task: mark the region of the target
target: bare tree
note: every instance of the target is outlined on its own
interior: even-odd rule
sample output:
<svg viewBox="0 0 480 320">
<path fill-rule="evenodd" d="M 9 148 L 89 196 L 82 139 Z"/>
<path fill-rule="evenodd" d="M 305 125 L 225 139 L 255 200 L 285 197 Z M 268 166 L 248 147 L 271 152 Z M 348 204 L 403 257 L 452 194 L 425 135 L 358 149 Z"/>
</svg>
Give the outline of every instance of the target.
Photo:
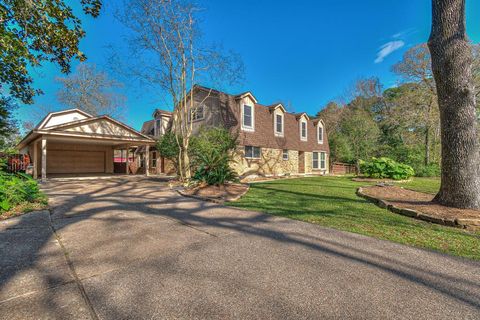
<svg viewBox="0 0 480 320">
<path fill-rule="evenodd" d="M 199 83 L 217 87 L 223 82 L 233 82 L 241 78 L 243 74 L 243 66 L 237 56 L 233 54 L 224 54 L 220 47 L 207 45 L 203 42 L 199 28 L 198 16 L 200 11 L 192 2 L 185 0 L 132 0 L 125 5 L 126 11 L 119 14 L 120 20 L 133 31 L 129 42 L 130 50 L 133 54 L 131 61 L 136 61 L 138 65 L 128 70 L 135 76 L 143 82 L 159 89 L 170 97 L 174 108 L 173 117 L 173 130 L 176 134 L 179 151 L 179 175 L 182 180 L 187 180 L 191 178 L 190 160 L 188 154 L 192 125 L 190 120 L 195 112 L 195 107 L 204 102 L 210 97 L 211 90 L 207 90 L 207 94 L 202 96 L 201 101 L 195 100 L 195 86 Z"/>
<path fill-rule="evenodd" d="M 480 208 L 480 164 L 479 141 L 477 123 L 475 91 L 472 70 L 473 55 L 471 46 L 467 38 L 466 29 L 465 0 L 432 0 L 432 27 L 428 45 L 431 53 L 433 74 L 435 79 L 437 90 L 441 124 L 442 154 L 441 188 L 434 201 L 444 205 L 462 208 Z"/>
<path fill-rule="evenodd" d="M 77 67 L 75 72 L 67 77 L 60 77 L 55 79 L 63 85 L 57 93 L 57 97 L 60 103 L 71 108 L 77 108 L 93 115 L 100 115 L 105 114 L 117 118 L 123 118 L 125 110 L 125 102 L 126 98 L 117 91 L 124 86 L 117 81 L 110 78 L 106 72 L 98 70 L 95 65 L 83 63 Z"/>
</svg>

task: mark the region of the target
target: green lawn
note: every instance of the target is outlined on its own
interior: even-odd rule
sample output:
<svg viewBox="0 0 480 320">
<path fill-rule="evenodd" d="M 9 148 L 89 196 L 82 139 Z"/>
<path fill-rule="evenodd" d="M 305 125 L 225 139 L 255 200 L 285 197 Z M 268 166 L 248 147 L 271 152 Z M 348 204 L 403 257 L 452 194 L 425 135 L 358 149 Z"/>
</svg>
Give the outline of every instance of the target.
<svg viewBox="0 0 480 320">
<path fill-rule="evenodd" d="M 397 185 L 405 188 L 417 191 L 426 193 L 435 194 L 439 191 L 440 185 L 440 178 L 436 177 L 431 178 L 429 177 L 421 178 L 423 177 L 414 177 L 411 181 L 405 182 L 401 182 L 397 183 Z"/>
<path fill-rule="evenodd" d="M 392 213 L 366 201 L 355 194 L 357 188 L 365 184 L 365 182 L 354 182 L 348 177 L 313 177 L 305 178 L 278 180 L 269 182 L 252 184 L 248 193 L 239 200 L 228 205 L 244 209 L 265 212 L 271 214 L 309 222 L 348 231 L 419 247 L 427 248 L 451 254 L 480 260 L 480 233 L 467 232 L 459 229 L 432 224 Z M 435 190 L 435 186 L 425 187 L 430 180 L 416 179 L 411 183 L 412 188 L 418 187 L 424 190 Z"/>
</svg>

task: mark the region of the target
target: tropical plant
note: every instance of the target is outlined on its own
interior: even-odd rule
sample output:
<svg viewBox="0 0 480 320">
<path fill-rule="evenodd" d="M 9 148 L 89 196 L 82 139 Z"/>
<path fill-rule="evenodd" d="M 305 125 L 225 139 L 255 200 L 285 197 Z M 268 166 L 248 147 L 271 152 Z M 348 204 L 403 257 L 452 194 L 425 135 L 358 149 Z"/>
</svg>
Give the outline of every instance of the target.
<svg viewBox="0 0 480 320">
<path fill-rule="evenodd" d="M 211 151 L 199 155 L 199 165 L 193 177 L 194 180 L 198 181 L 203 182 L 209 185 L 222 185 L 227 182 L 234 181 L 238 181 L 238 176 L 236 172 L 230 167 L 230 163 L 233 161 L 232 156 L 228 153 L 220 153 L 215 150 L 209 150 Z"/>
<path fill-rule="evenodd" d="M 373 157 L 370 161 L 360 161 L 360 167 L 361 173 L 367 177 L 376 178 L 388 178 L 396 180 L 402 180 L 407 179 L 411 177 L 415 174 L 413 168 L 408 165 L 397 162 L 389 158 L 384 157 L 378 158 Z"/>
<path fill-rule="evenodd" d="M 224 128 L 216 127 L 204 127 L 200 129 L 199 133 L 191 138 L 190 147 L 190 155 L 192 166 L 194 170 L 198 167 L 200 161 L 200 156 L 213 150 L 220 154 L 226 154 L 233 153 L 237 147 L 237 135 L 230 134 L 230 131 Z"/>
</svg>

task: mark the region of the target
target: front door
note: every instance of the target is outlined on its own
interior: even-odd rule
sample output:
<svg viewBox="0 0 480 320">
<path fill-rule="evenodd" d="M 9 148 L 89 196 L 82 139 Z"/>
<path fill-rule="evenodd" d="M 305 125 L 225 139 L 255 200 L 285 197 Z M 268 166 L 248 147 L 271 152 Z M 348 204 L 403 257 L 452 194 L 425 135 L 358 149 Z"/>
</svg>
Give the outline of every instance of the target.
<svg viewBox="0 0 480 320">
<path fill-rule="evenodd" d="M 298 173 L 302 174 L 305 173 L 305 153 L 303 151 L 299 151 L 298 156 Z"/>
</svg>

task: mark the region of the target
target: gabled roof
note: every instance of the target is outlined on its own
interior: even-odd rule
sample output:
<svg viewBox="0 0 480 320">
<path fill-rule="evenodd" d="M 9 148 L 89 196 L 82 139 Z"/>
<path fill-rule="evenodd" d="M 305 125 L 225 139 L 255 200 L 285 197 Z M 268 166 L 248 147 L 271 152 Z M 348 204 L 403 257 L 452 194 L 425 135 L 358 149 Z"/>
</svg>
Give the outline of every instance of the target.
<svg viewBox="0 0 480 320">
<path fill-rule="evenodd" d="M 155 140 L 145 134 L 141 133 L 127 125 L 112 118 L 106 115 L 95 117 L 87 114 L 89 117 L 82 119 L 45 127 L 38 126 L 27 134 L 17 145 L 17 149 L 22 149 L 31 142 L 43 135 L 59 137 L 82 138 L 99 139 L 117 141 L 153 144 Z"/>
<path fill-rule="evenodd" d="M 43 129 L 44 127 L 52 117 L 71 113 L 78 113 L 86 117 L 87 118 L 92 118 L 93 116 L 84 111 L 81 110 L 77 108 L 73 108 L 71 109 L 63 110 L 55 112 L 51 112 L 46 115 L 38 124 L 34 129 Z"/>
<path fill-rule="evenodd" d="M 161 109 L 155 109 L 155 110 L 152 115 L 153 118 L 156 118 L 156 115 L 159 114 L 169 116 L 173 115 L 172 114 L 172 112 L 167 110 Z"/>
<path fill-rule="evenodd" d="M 280 109 L 284 112 L 282 113 L 286 113 L 286 110 L 282 103 L 278 103 L 268 106 L 268 108 L 270 111 L 271 112 L 275 111 L 276 109 Z"/>
<path fill-rule="evenodd" d="M 301 112 L 303 113 L 299 113 L 295 114 L 296 119 L 299 120 L 303 117 L 307 120 L 311 120 L 310 119 L 307 114 L 306 112 Z"/>
<path fill-rule="evenodd" d="M 150 120 L 143 123 L 140 133 L 147 134 L 153 129 L 155 120 Z"/>
<path fill-rule="evenodd" d="M 253 103 L 258 103 L 256 97 L 255 99 L 254 95 L 249 91 L 242 93 L 234 96 L 235 99 L 241 99 L 248 96 L 249 97 L 255 102 Z"/>
<path fill-rule="evenodd" d="M 151 139 L 150 137 L 134 129 L 129 126 L 110 117 L 106 115 L 101 115 L 103 116 L 93 117 L 89 118 L 75 121 L 59 125 L 46 128 L 46 130 L 59 131 L 63 131 L 70 128 L 77 127 L 93 122 L 97 122 L 103 120 L 108 121 L 136 135 L 140 136 L 145 139 Z"/>
</svg>

